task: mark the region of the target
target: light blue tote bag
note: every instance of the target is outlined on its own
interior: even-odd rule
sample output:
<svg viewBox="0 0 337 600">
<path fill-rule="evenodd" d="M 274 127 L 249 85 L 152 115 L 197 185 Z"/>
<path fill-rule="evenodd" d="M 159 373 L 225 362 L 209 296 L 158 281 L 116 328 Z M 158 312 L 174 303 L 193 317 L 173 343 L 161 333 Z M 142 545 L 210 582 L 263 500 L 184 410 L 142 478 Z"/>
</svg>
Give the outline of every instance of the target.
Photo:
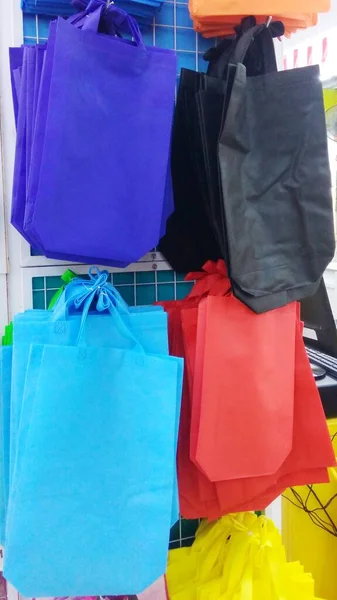
<svg viewBox="0 0 337 600">
<path fill-rule="evenodd" d="M 142 352 L 129 327 L 129 340 L 134 340 L 135 350 L 81 346 L 32 345 L 25 386 L 23 408 L 18 443 L 18 459 L 13 479 L 12 500 L 8 521 L 4 572 L 6 577 L 26 596 L 120 595 L 140 592 L 165 572 L 171 517 L 177 418 L 177 396 L 181 394 L 182 360 L 171 357 L 150 355 Z M 81 343 L 86 327 L 85 318 L 80 327 Z M 55 547 L 59 548 L 58 561 L 54 561 Z"/>
<path fill-rule="evenodd" d="M 12 346 L 0 347 L 0 438 L 1 442 L 0 457 L 0 543 L 4 545 L 6 515 L 7 509 L 9 489 L 9 454 L 10 432 L 10 402 L 11 382 L 12 360 Z"/>
</svg>

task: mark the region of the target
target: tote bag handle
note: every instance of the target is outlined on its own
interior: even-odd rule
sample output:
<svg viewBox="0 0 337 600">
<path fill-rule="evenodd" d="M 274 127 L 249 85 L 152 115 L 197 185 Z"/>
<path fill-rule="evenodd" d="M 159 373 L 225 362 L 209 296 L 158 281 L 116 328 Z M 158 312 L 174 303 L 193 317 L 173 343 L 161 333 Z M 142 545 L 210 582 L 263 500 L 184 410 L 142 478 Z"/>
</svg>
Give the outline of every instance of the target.
<svg viewBox="0 0 337 600">
<path fill-rule="evenodd" d="M 106 28 L 110 35 L 121 35 L 121 31 L 125 31 L 131 35 L 138 47 L 145 47 L 142 35 L 136 20 L 124 10 L 113 4 L 106 6 L 105 0 L 91 0 L 88 4 L 86 9 L 78 14 L 69 18 L 69 21 L 76 27 L 82 27 L 83 30 L 88 30 L 98 32 L 100 20 L 103 19 Z"/>
<path fill-rule="evenodd" d="M 279 21 L 273 22 L 268 28 L 266 24 L 256 25 L 256 21 L 255 17 L 245 17 L 237 30 L 237 36 L 231 39 L 225 38 L 218 46 L 211 48 L 205 53 L 204 59 L 210 63 L 206 74 L 222 79 L 227 79 L 227 69 L 229 64 L 243 63 L 252 42 L 261 34 L 259 41 L 261 45 L 260 49 L 262 54 L 264 73 L 276 71 L 277 67 L 273 42 L 273 38 L 282 36 L 284 33 L 284 25 Z"/>
<path fill-rule="evenodd" d="M 128 306 L 114 287 L 108 281 L 108 271 L 101 271 L 95 267 L 91 267 L 89 271 L 89 280 L 77 278 L 69 283 L 55 307 L 52 320 L 56 323 L 60 321 L 65 321 L 69 313 L 69 309 L 74 308 L 82 311 L 82 316 L 77 341 L 77 345 L 82 346 L 84 343 L 84 333 L 87 316 L 94 300 L 96 300 L 96 311 L 100 313 L 109 312 L 111 316 L 115 317 L 117 326 L 124 336 L 133 342 L 137 351 L 143 353 L 143 348 L 130 330 L 122 315 L 129 315 Z"/>
<path fill-rule="evenodd" d="M 116 27 L 119 32 L 126 31 L 131 35 L 134 40 L 136 45 L 139 47 L 145 48 L 144 41 L 137 22 L 134 18 L 125 11 L 114 4 L 110 4 L 106 9 L 104 16 L 105 21 L 108 31 L 111 26 Z"/>
<path fill-rule="evenodd" d="M 248 51 L 253 41 L 258 37 L 261 44 L 260 50 L 262 55 L 263 63 L 263 73 L 272 72 L 277 71 L 277 64 L 272 33 L 265 23 L 261 25 L 256 25 L 248 30 L 240 37 L 230 60 L 230 63 L 236 65 L 239 63 L 243 64 Z"/>
<path fill-rule="evenodd" d="M 101 271 L 95 267 L 91 267 L 88 272 L 89 276 L 88 280 L 77 277 L 73 278 L 68 284 L 63 293 L 58 300 L 54 308 L 54 315 L 53 320 L 64 320 L 68 317 L 69 309 L 74 308 L 79 310 L 90 294 L 91 298 L 91 303 L 99 294 L 100 290 L 104 290 L 104 292 L 109 298 L 112 303 L 119 309 L 120 313 L 125 314 L 129 314 L 129 308 L 127 304 L 116 289 L 108 281 L 109 274 L 107 270 Z"/>
</svg>

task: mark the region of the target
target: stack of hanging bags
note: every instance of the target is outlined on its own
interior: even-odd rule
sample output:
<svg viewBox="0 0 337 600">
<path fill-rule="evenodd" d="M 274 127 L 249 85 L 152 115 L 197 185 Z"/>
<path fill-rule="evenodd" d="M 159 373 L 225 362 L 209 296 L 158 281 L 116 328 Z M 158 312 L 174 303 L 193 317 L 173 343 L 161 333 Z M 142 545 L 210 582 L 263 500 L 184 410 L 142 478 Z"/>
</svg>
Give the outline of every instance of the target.
<svg viewBox="0 0 337 600">
<path fill-rule="evenodd" d="M 170 529 L 179 516 L 176 462 L 183 370 L 183 360 L 169 356 L 167 316 L 162 308 L 154 306 L 129 307 L 109 282 L 109 273 L 91 268 L 88 279 L 72 278 L 51 310 L 29 310 L 15 316 L 13 323 L 13 346 L 0 347 L 0 442 L 0 541 L 5 550 L 4 577 L 27 597 L 139 594 L 165 574 L 167 560 Z"/>
<path fill-rule="evenodd" d="M 220 260 L 216 263 L 208 261 L 202 272 L 188 274 L 188 280 L 197 280 L 186 300 L 160 303 L 168 313 L 170 354 L 185 358 L 185 372 L 177 460 L 180 504 L 181 515 L 190 519 L 204 517 L 213 520 L 230 512 L 264 509 L 289 486 L 330 481 L 327 469 L 336 462 L 320 398 L 304 345 L 298 304 L 294 303 L 257 315 L 237 299 L 232 293 L 224 262 Z"/>
<path fill-rule="evenodd" d="M 303 2 L 288 0 L 284 2 L 279 0 L 252 2 L 248 0 L 237 0 L 229 2 L 228 0 L 189 0 L 189 9 L 195 30 L 207 37 L 212 37 L 232 35 L 244 16 L 254 14 L 260 23 L 266 22 L 271 17 L 284 23 L 286 36 L 289 36 L 299 30 L 308 28 L 317 24 L 317 14 L 330 11 L 330 0 L 311 0 L 307 2 Z"/>
<path fill-rule="evenodd" d="M 314 592 L 314 581 L 311 575 L 305 572 L 299 562 L 287 562 L 280 534 L 271 520 L 263 516 L 258 517 L 250 512 L 236 515 L 228 515 L 214 523 L 202 522 L 197 532 L 195 541 L 191 548 L 181 548 L 170 551 L 167 573 L 169 600 L 312 600 L 317 599 Z"/>
<path fill-rule="evenodd" d="M 318 65 L 278 72 L 273 39 L 284 32 L 282 22 L 274 22 L 269 26 L 256 24 L 256 18 L 244 19 L 237 37 L 224 40 L 205 55 L 209 62 L 207 74 L 182 68 L 173 127 L 171 168 L 174 194 L 174 211 L 167 221 L 166 234 L 161 240 L 159 248 L 175 271 L 188 272 L 200 269 L 207 260 L 225 259 L 234 296 L 258 314 L 313 295 L 319 287 L 323 273 L 335 254 L 335 240 L 330 171 L 322 87 Z"/>
<path fill-rule="evenodd" d="M 10 63 L 13 101 L 17 130 L 11 215 L 11 223 L 32 246 L 49 258 L 124 267 L 138 260 L 155 246 L 164 232 L 167 218 L 172 213 L 173 203 L 169 163 L 171 127 L 173 118 L 176 77 L 176 54 L 170 50 L 146 46 L 136 20 L 120 7 L 97 0 L 81 12 L 67 19 L 60 18 L 51 22 L 47 44 L 26 45 L 10 49 Z M 125 30 L 134 41 L 120 37 Z"/>
</svg>

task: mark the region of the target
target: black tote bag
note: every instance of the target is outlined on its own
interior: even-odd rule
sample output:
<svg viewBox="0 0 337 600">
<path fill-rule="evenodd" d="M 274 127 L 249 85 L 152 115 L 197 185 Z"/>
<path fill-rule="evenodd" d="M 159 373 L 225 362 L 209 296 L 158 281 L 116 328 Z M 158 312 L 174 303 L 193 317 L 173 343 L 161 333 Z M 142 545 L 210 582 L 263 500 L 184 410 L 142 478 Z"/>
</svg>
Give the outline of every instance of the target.
<svg viewBox="0 0 337 600">
<path fill-rule="evenodd" d="M 211 216 L 211 224 L 215 233 L 224 259 L 229 270 L 230 269 L 226 230 L 218 156 L 218 144 L 219 136 L 226 114 L 232 86 L 235 74 L 235 67 L 229 64 L 234 52 L 240 53 L 241 59 L 246 65 L 247 73 L 251 76 L 255 76 L 263 72 L 277 71 L 273 37 L 280 34 L 284 31 L 282 23 L 276 21 L 272 29 L 265 26 L 255 26 L 255 19 L 251 17 L 245 19 L 243 24 L 246 28 L 239 39 L 230 46 L 223 46 L 224 50 L 222 54 L 218 55 L 218 61 L 211 55 L 208 73 L 216 73 L 217 77 L 206 75 L 200 75 L 200 89 L 196 96 L 199 117 L 198 121 L 202 140 L 203 158 L 206 168 L 207 194 Z M 253 22 L 254 27 L 246 27 Z"/>
<path fill-rule="evenodd" d="M 312 295 L 317 290 L 324 270 L 333 257 L 335 248 L 331 183 L 322 90 L 318 67 L 309 67 L 248 78 L 244 64 L 238 63 L 229 104 L 219 144 L 219 157 L 229 254 L 230 274 L 234 294 L 256 312 L 260 313 Z"/>
<path fill-rule="evenodd" d="M 224 103 L 227 87 L 226 83 L 228 64 L 239 42 L 242 49 L 241 32 L 235 39 L 231 38 L 222 42 L 219 47 L 209 53 L 210 62 L 208 72 L 216 74 L 215 77 L 182 68 L 173 127 L 171 165 L 175 207 L 175 211 L 168 220 L 165 236 L 160 240 L 159 249 L 175 271 L 198 271 L 206 261 L 224 258 L 228 263 L 227 243 L 224 222 L 217 151 L 219 134 L 224 116 Z M 244 51 L 240 51 L 249 66 L 250 73 L 259 73 L 267 55 L 268 63 L 275 58 L 266 51 L 266 40 L 270 38 L 268 49 L 272 48 L 272 35 L 279 34 L 281 23 L 273 33 L 262 26 L 254 28 L 256 36 L 243 34 L 245 40 Z M 258 36 L 264 29 L 265 39 L 262 46 L 253 47 Z"/>
<path fill-rule="evenodd" d="M 201 151 L 200 139 L 198 139 L 195 118 L 195 97 L 199 84 L 200 74 L 189 70 L 183 69 L 181 73 L 173 125 L 171 151 L 171 168 L 175 210 L 167 221 L 166 233 L 159 243 L 159 249 L 175 271 L 181 272 L 198 271 L 207 260 L 216 260 L 221 257 L 221 253 L 209 221 L 207 210 L 207 204 L 204 197 L 206 183 L 204 173 L 199 171 L 197 167 L 199 155 Z"/>
</svg>

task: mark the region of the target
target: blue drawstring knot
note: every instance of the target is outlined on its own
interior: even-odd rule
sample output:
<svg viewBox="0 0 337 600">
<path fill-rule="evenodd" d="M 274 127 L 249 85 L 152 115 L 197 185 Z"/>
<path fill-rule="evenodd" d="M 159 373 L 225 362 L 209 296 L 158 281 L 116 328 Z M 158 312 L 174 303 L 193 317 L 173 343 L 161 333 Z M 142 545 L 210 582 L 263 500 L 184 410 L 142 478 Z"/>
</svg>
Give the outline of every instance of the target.
<svg viewBox="0 0 337 600">
<path fill-rule="evenodd" d="M 107 270 L 101 271 L 96 267 L 89 268 L 89 280 L 77 278 L 73 279 L 68 285 L 65 292 L 66 305 L 72 304 L 77 311 L 82 308 L 84 312 L 88 312 L 94 301 L 96 301 L 94 308 L 99 312 L 103 312 L 117 306 L 121 312 L 128 313 L 128 306 L 117 291 L 108 280 L 110 275 Z"/>
</svg>

